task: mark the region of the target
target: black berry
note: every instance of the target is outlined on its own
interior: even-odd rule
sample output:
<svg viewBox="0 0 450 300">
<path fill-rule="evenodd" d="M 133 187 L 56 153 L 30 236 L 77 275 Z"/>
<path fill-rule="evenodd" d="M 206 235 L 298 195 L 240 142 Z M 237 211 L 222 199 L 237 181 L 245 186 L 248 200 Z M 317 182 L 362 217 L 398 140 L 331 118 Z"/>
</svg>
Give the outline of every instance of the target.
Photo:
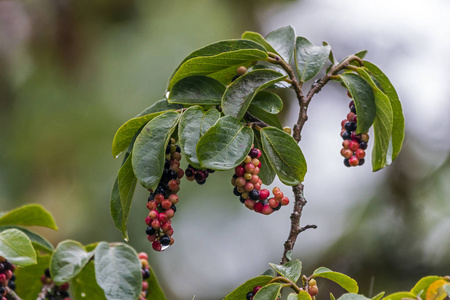
<svg viewBox="0 0 450 300">
<path fill-rule="evenodd" d="M 186 177 L 190 177 L 194 176 L 195 172 L 193 168 L 187 168 L 185 171 L 185 173 Z"/>
<path fill-rule="evenodd" d="M 234 187 L 233 192 L 234 195 L 236 196 L 240 196 L 241 194 L 237 189 L 237 187 Z"/>
<path fill-rule="evenodd" d="M 146 234 L 149 235 L 154 235 L 156 233 L 156 229 L 152 228 L 154 227 L 148 226 L 146 230 Z"/>
<path fill-rule="evenodd" d="M 142 268 L 142 275 L 144 280 L 148 279 L 150 277 L 150 273 L 148 269 L 144 268 L 143 270 Z"/>
<path fill-rule="evenodd" d="M 351 133 L 347 131 L 342 135 L 343 140 L 350 140 L 351 138 Z"/>
<path fill-rule="evenodd" d="M 359 160 L 359 165 L 361 166 L 365 163 L 365 159 L 363 158 Z"/>
<path fill-rule="evenodd" d="M 352 122 L 348 122 L 346 123 L 345 123 L 344 127 L 346 130 L 352 132 L 350 131 L 355 131 L 357 126 L 356 127 L 356 123 Z"/>
<path fill-rule="evenodd" d="M 160 238 L 160 242 L 162 246 L 168 246 L 170 243 L 170 237 L 167 235 L 165 235 Z"/>
<path fill-rule="evenodd" d="M 246 299 L 249 300 L 253 297 L 253 292 L 248 292 L 246 296 Z"/>
<path fill-rule="evenodd" d="M 252 200 L 258 200 L 259 198 L 259 191 L 258 191 L 255 189 L 254 189 L 250 192 L 249 193 L 249 198 Z"/>
<path fill-rule="evenodd" d="M 344 160 L 344 164 L 346 167 L 350 167 L 349 159 L 345 158 Z"/>
<path fill-rule="evenodd" d="M 359 148 L 363 150 L 366 150 L 367 148 L 367 143 L 365 142 L 360 142 L 359 144 Z"/>
<path fill-rule="evenodd" d="M 174 204 L 170 207 L 175 213 L 176 211 L 176 206 Z"/>
</svg>

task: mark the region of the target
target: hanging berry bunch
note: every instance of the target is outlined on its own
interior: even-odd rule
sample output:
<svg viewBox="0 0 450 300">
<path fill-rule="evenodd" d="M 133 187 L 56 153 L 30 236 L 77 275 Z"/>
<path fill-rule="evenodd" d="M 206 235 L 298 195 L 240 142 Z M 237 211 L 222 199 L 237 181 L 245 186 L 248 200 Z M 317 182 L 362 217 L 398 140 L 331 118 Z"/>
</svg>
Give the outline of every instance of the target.
<svg viewBox="0 0 450 300">
<path fill-rule="evenodd" d="M 357 118 L 355 105 L 352 100 L 349 104 L 350 111 L 347 115 L 346 119 L 342 120 L 341 125 L 341 136 L 344 140 L 342 144 L 341 154 L 344 158 L 344 165 L 348 167 L 354 167 L 363 165 L 365 162 L 365 151 L 363 151 L 367 149 L 367 143 L 369 139 L 369 135 L 365 132 L 361 134 L 356 134 L 357 124 Z"/>
<path fill-rule="evenodd" d="M 3 257 L 0 256 L 0 292 L 1 300 L 6 300 L 7 298 L 7 291 L 6 287 L 10 288 L 11 290 L 15 290 L 15 275 L 13 274 L 15 267 L 14 265 Z"/>
<path fill-rule="evenodd" d="M 286 205 L 289 203 L 289 199 L 283 195 L 280 189 L 277 187 L 273 188 L 274 197 L 267 200 L 271 193 L 266 189 L 261 189 L 262 181 L 257 174 L 259 173 L 261 165 L 260 158 L 262 153 L 261 153 L 260 149 L 252 148 L 242 164 L 241 164 L 235 168 L 235 174 L 234 174 L 231 182 L 234 187 L 233 192 L 234 195 L 239 197 L 240 201 L 248 208 L 258 213 L 268 215 L 280 209 L 282 205 Z"/>
<path fill-rule="evenodd" d="M 150 211 L 148 215 L 145 219 L 145 222 L 148 226 L 146 230 L 147 238 L 152 244 L 153 249 L 157 251 L 162 251 L 175 242 L 172 236 L 174 231 L 171 225 L 171 219 L 174 215 L 176 211 L 176 205 L 179 200 L 177 193 L 180 189 L 180 180 L 184 175 L 184 171 L 180 169 L 181 149 L 176 143 L 175 139 L 171 138 L 166 150 L 166 158 L 162 176 L 156 189 L 150 195 L 147 203 L 147 207 Z"/>
<path fill-rule="evenodd" d="M 148 255 L 144 252 L 140 252 L 138 255 L 142 265 L 142 281 L 143 279 L 142 286 L 142 291 L 139 297 L 139 300 L 143 300 L 147 299 L 149 285 L 147 279 L 150 278 L 150 272 L 149 268 L 150 268 L 148 261 Z"/>
<path fill-rule="evenodd" d="M 69 283 L 65 283 L 59 286 L 55 285 L 51 277 L 49 268 L 45 269 L 44 273 L 41 277 L 41 282 L 44 286 L 41 293 L 40 297 L 43 298 L 50 300 L 70 300 L 70 297 L 68 291 L 69 287 Z"/>
</svg>

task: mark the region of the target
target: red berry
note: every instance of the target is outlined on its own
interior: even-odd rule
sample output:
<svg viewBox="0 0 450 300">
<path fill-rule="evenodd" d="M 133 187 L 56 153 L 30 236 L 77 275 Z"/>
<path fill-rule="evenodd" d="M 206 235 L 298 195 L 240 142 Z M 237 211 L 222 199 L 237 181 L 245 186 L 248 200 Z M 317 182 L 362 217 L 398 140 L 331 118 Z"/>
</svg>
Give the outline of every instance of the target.
<svg viewBox="0 0 450 300">
<path fill-rule="evenodd" d="M 259 167 L 255 167 L 252 173 L 252 174 L 256 175 L 260 172 L 260 168 Z"/>
<path fill-rule="evenodd" d="M 155 197 L 155 199 L 156 203 L 160 204 L 164 199 L 164 195 L 160 194 L 157 194 Z"/>
<path fill-rule="evenodd" d="M 1 273 L 0 276 L 0 283 L 2 283 L 6 281 L 7 279 L 5 274 L 3 273 Z"/>
<path fill-rule="evenodd" d="M 354 132 L 352 132 L 351 135 L 351 139 L 352 141 L 356 141 L 359 142 L 361 137 L 361 135 L 357 134 Z"/>
<path fill-rule="evenodd" d="M 263 190 L 260 190 L 259 199 L 261 200 L 265 200 L 269 197 L 270 193 L 269 190 L 265 189 L 261 189 Z"/>
<path fill-rule="evenodd" d="M 146 225 L 150 226 L 150 225 L 152 221 L 153 220 L 149 217 L 146 217 L 145 220 Z"/>
<path fill-rule="evenodd" d="M 146 291 L 148 288 L 148 282 L 147 281 L 143 281 L 142 284 L 142 291 Z"/>
<path fill-rule="evenodd" d="M 254 211 L 260 213 L 262 212 L 264 206 L 263 203 L 259 202 L 258 202 L 256 203 L 255 203 L 254 207 Z"/>
<path fill-rule="evenodd" d="M 270 201 L 268 202 L 271 208 L 275 209 L 277 206 L 278 208 L 279 202 L 280 204 L 279 200 L 274 199 L 276 198 L 272 198 L 268 200 Z"/>
<path fill-rule="evenodd" d="M 347 121 L 349 120 L 345 119 L 341 121 L 341 129 L 345 129 L 344 128 L 345 123 L 349 122 Z"/>
<path fill-rule="evenodd" d="M 69 283 L 67 282 L 65 283 L 63 283 L 60 287 L 59 285 L 59 290 L 62 291 L 67 291 L 69 288 Z"/>
<path fill-rule="evenodd" d="M 156 240 L 156 234 L 152 235 L 147 235 L 147 237 L 148 241 L 153 242 Z"/>
<path fill-rule="evenodd" d="M 253 294 L 255 295 L 262 287 L 260 286 L 256 286 L 253 290 Z"/>
<path fill-rule="evenodd" d="M 8 280 L 11 279 L 11 278 L 13 274 L 11 270 L 6 270 L 4 274 L 6 275 L 6 277 Z"/>
<path fill-rule="evenodd" d="M 260 150 L 261 149 L 258 149 L 254 148 L 257 150 L 257 154 L 256 158 L 260 159 L 259 158 L 261 157 L 262 153 Z"/>
<path fill-rule="evenodd" d="M 238 177 L 242 177 L 244 175 L 245 171 L 243 166 L 237 166 L 235 169 L 235 173 Z"/>
<path fill-rule="evenodd" d="M 168 198 L 172 204 L 177 204 L 179 200 L 179 199 L 178 195 L 174 194 L 169 195 L 169 198 Z"/>
<path fill-rule="evenodd" d="M 167 216 L 165 212 L 161 212 L 160 214 L 159 212 L 158 219 L 159 220 L 161 224 L 167 222 L 169 218 Z"/>
<path fill-rule="evenodd" d="M 166 210 L 171 208 L 172 204 L 172 202 L 168 199 L 166 199 L 162 201 L 161 206 Z"/>
<path fill-rule="evenodd" d="M 358 149 L 357 151 L 356 149 L 355 156 L 359 159 L 363 159 L 365 156 L 365 151 L 362 149 Z"/>
<path fill-rule="evenodd" d="M 251 173 L 254 171 L 255 167 L 256 166 L 251 163 L 247 163 L 244 168 L 246 172 Z"/>
<path fill-rule="evenodd" d="M 356 156 L 352 156 L 349 160 L 349 164 L 352 166 L 357 166 L 359 164 L 359 160 Z"/>
<path fill-rule="evenodd" d="M 157 219 L 158 218 L 158 214 L 159 214 L 157 210 L 152 210 L 151 212 L 150 210 L 148 217 L 150 217 L 153 221 L 153 219 Z"/>
<path fill-rule="evenodd" d="M 254 148 L 252 148 L 249 153 L 249 156 L 252 158 L 257 158 L 258 153 L 258 149 Z"/>
<path fill-rule="evenodd" d="M 246 199 L 244 203 L 245 206 L 251 210 L 253 210 L 255 206 L 256 202 L 256 201 L 250 199 Z"/>
<path fill-rule="evenodd" d="M 283 197 L 280 202 L 281 202 L 282 205 L 285 206 L 289 204 L 289 199 L 287 197 Z"/>
<path fill-rule="evenodd" d="M 345 149 L 343 155 L 345 158 L 349 158 L 353 155 L 353 151 L 349 149 Z"/>
<path fill-rule="evenodd" d="M 161 251 L 162 248 L 160 242 L 158 241 L 154 241 L 152 244 L 152 248 L 156 251 Z"/>
<path fill-rule="evenodd" d="M 261 187 L 261 184 L 259 182 L 258 180 L 258 182 L 254 184 L 254 188 L 259 191 Z"/>
<path fill-rule="evenodd" d="M 274 193 L 274 197 L 275 199 L 280 201 L 284 196 L 284 194 L 280 191 L 278 191 Z"/>
<path fill-rule="evenodd" d="M 357 116 L 355 115 L 352 120 L 352 122 L 357 123 Z"/>
<path fill-rule="evenodd" d="M 273 209 L 270 205 L 266 204 L 267 205 L 264 205 L 262 210 L 262 214 L 267 215 L 271 214 L 272 212 L 273 214 Z"/>
<path fill-rule="evenodd" d="M 355 113 L 351 112 L 347 114 L 347 119 L 348 121 L 352 121 L 352 120 L 355 115 Z"/>
<path fill-rule="evenodd" d="M 308 290 L 308 293 L 313 297 L 317 295 L 319 291 L 317 286 L 310 286 Z"/>
<path fill-rule="evenodd" d="M 165 212 L 167 216 L 169 219 L 173 217 L 175 212 L 174 211 L 173 209 L 167 209 L 169 210 L 165 210 L 167 211 Z"/>
<path fill-rule="evenodd" d="M 143 252 L 140 252 L 138 255 L 139 259 L 144 259 L 148 260 L 148 256 L 147 253 Z"/>
<path fill-rule="evenodd" d="M 177 174 L 177 177 L 181 179 L 184 175 L 184 171 L 181 169 L 180 169 Z"/>
<path fill-rule="evenodd" d="M 250 180 L 251 184 L 252 182 L 253 184 L 258 183 L 259 179 L 260 178 L 256 175 L 252 175 L 252 176 Z"/>
<path fill-rule="evenodd" d="M 159 229 L 161 226 L 160 222 L 158 222 L 160 221 L 156 219 L 152 221 L 151 226 L 155 229 Z"/>
<path fill-rule="evenodd" d="M 251 163 L 256 167 L 257 166 L 261 163 L 260 162 L 257 158 L 253 158 Z"/>
<path fill-rule="evenodd" d="M 153 210 L 157 208 L 158 203 L 154 200 L 149 201 L 147 203 L 147 207 L 149 210 Z"/>
<path fill-rule="evenodd" d="M 254 185 L 250 182 L 247 182 L 244 187 L 245 191 L 249 192 L 253 190 L 254 189 Z"/>
<path fill-rule="evenodd" d="M 359 143 L 355 141 L 351 141 L 349 144 L 349 148 L 351 151 L 355 151 L 359 149 Z"/>
<path fill-rule="evenodd" d="M 177 189 L 179 186 L 178 182 L 175 180 L 170 180 L 168 184 L 169 190 L 173 191 Z"/>
<path fill-rule="evenodd" d="M 163 224 L 162 223 L 161 229 L 164 231 L 166 231 L 172 228 L 170 223 L 166 222 Z"/>
<path fill-rule="evenodd" d="M 346 149 L 348 149 L 350 141 L 351 140 L 345 140 L 342 142 L 342 146 Z"/>
<path fill-rule="evenodd" d="M 243 177 L 239 177 L 237 178 L 236 179 L 236 185 L 239 187 L 243 187 L 246 183 L 247 182 L 245 178 Z"/>
</svg>

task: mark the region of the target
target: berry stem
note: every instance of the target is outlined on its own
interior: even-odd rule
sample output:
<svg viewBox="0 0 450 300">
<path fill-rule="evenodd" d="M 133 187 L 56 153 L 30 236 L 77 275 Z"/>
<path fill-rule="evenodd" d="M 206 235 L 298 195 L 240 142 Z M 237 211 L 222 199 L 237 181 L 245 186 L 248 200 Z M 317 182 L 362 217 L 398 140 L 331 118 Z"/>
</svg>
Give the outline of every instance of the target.
<svg viewBox="0 0 450 300">
<path fill-rule="evenodd" d="M 6 298 L 9 300 L 22 300 L 13 290 L 6 286 L 5 288 L 7 292 Z"/>
<path fill-rule="evenodd" d="M 303 82 L 299 81 L 295 75 L 293 68 L 289 64 L 276 54 L 269 52 L 269 57 L 267 61 L 279 65 L 285 70 L 289 77 L 300 107 L 297 121 L 293 128 L 293 137 L 298 144 L 301 140 L 301 132 L 305 123 L 308 119 L 307 110 L 310 103 L 314 95 L 320 91 L 331 79 L 335 79 L 337 73 L 348 67 L 351 62 L 356 61 L 361 65 L 363 64 L 362 60 L 358 57 L 354 55 L 349 56 L 340 63 L 336 65 L 332 65 L 328 73 L 321 79 L 314 82 L 306 95 L 303 94 L 302 88 Z M 304 185 L 301 183 L 292 187 L 295 199 L 293 211 L 290 218 L 291 220 L 291 225 L 288 238 L 284 244 L 284 251 L 281 260 L 281 265 L 290 260 L 287 258 L 288 252 L 292 251 L 298 236 L 301 232 L 311 228 L 317 228 L 317 225 L 309 225 L 302 227 L 300 225 L 300 220 L 303 209 L 307 202 L 303 194 Z"/>
<path fill-rule="evenodd" d="M 50 284 L 44 284 L 42 288 L 41 287 L 41 292 L 39 293 L 37 299 L 35 300 L 46 300 L 49 293 L 55 286 L 55 283 L 53 282 Z"/>
</svg>

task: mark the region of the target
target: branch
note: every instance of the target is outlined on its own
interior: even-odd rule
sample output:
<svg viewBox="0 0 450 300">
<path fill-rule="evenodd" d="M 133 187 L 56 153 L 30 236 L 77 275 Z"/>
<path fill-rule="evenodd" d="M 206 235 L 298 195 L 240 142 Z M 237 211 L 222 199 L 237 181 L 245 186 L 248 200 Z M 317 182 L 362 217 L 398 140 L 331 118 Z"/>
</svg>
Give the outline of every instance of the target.
<svg viewBox="0 0 450 300">
<path fill-rule="evenodd" d="M 47 298 L 48 293 L 55 287 L 55 283 L 53 281 L 51 284 L 47 284 L 43 286 L 40 293 L 39 294 L 37 299 L 35 300 L 46 300 Z"/>
<path fill-rule="evenodd" d="M 6 299 L 11 300 L 22 300 L 13 290 L 6 286 L 5 288 L 7 292 Z"/>
<path fill-rule="evenodd" d="M 301 88 L 303 83 L 298 81 L 291 66 L 278 56 L 277 54 L 269 52 L 269 62 L 280 65 L 286 72 L 292 82 L 292 85 L 297 97 L 300 108 L 298 118 L 293 130 L 293 137 L 298 144 L 301 140 L 301 132 L 305 123 L 308 119 L 307 110 L 313 96 L 317 93 L 327 84 L 330 79 L 334 79 L 337 73 L 348 67 L 352 61 L 357 61 L 362 65 L 362 61 L 359 57 L 352 55 L 348 57 L 343 61 L 340 64 L 331 66 L 329 72 L 321 79 L 314 82 L 306 96 L 303 93 Z M 289 251 L 293 250 L 296 241 L 299 233 L 311 228 L 317 228 L 317 225 L 307 225 L 303 227 L 300 226 L 300 221 L 303 209 L 307 202 L 303 194 L 304 186 L 301 182 L 296 186 L 292 187 L 295 199 L 293 211 L 290 217 L 291 221 L 291 225 L 288 238 L 284 244 L 284 251 L 281 260 L 281 265 L 289 261 L 287 255 Z"/>
</svg>

